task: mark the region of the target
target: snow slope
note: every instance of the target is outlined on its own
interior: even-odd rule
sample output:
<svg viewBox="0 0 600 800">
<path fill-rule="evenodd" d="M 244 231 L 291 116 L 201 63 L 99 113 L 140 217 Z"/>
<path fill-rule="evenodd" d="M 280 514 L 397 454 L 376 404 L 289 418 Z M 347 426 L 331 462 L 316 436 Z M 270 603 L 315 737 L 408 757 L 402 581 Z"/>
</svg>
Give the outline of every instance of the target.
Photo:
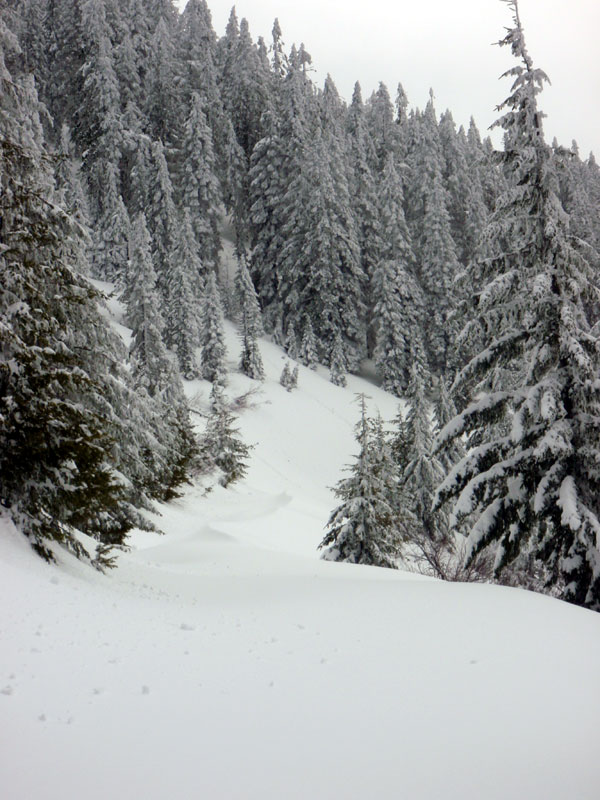
<svg viewBox="0 0 600 800">
<path fill-rule="evenodd" d="M 595 800 L 599 793 L 598 722 L 600 706 L 600 616 L 542 596 L 495 586 L 446 584 L 406 573 L 320 561 L 316 550 L 335 499 L 330 491 L 355 449 L 352 428 L 358 414 L 352 393 L 365 390 L 387 420 L 396 414 L 396 401 L 366 381 L 351 376 L 347 390 L 329 384 L 324 368 L 315 373 L 300 367 L 299 389 L 289 394 L 277 383 L 284 362 L 280 349 L 265 341 L 262 347 L 268 378 L 239 416 L 245 441 L 256 444 L 247 478 L 227 491 L 205 479 L 159 510 L 164 536 L 139 532 L 132 538 L 133 550 L 120 558 L 120 567 L 104 577 L 63 553 L 58 568 L 44 564 L 6 520 L 0 520 L 0 793 L 7 800 L 95 799 L 334 800 L 349 798 Z M 187 387 L 200 413 L 208 403 L 209 384 L 196 382 Z M 233 372 L 228 393 L 237 398 L 257 384 Z M 235 332 L 228 328 L 232 371 L 239 353 Z"/>
</svg>

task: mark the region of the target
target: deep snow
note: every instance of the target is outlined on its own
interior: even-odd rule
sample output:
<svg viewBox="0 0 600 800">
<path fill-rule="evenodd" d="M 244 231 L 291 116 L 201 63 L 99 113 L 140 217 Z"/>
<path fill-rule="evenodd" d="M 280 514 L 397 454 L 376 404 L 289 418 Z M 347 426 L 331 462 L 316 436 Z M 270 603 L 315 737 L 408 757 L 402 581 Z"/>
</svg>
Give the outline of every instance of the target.
<svg viewBox="0 0 600 800">
<path fill-rule="evenodd" d="M 0 520 L 0 787 L 6 800 L 124 799 L 291 800 L 336 800 L 344 798 L 595 800 L 600 790 L 597 723 L 600 709 L 600 616 L 543 596 L 496 586 L 446 584 L 404 572 L 322 562 L 316 550 L 335 499 L 331 491 L 356 449 L 352 431 L 358 412 L 352 393 L 365 391 L 386 420 L 396 415 L 397 401 L 361 378 L 350 377 L 347 390 L 331 385 L 323 367 L 315 373 L 300 366 L 299 388 L 289 394 L 277 383 L 284 363 L 280 349 L 265 341 L 261 344 L 268 380 L 261 386 L 232 371 L 228 394 L 235 398 L 258 386 L 238 420 L 246 442 L 255 444 L 247 479 L 225 491 L 208 478 L 187 489 L 181 498 L 160 508 L 163 536 L 140 532 L 132 536 L 132 551 L 119 557 L 119 568 L 103 576 L 63 553 L 58 567 L 44 564 L 6 520 Z M 202 414 L 208 403 L 209 385 L 198 380 L 187 386 L 194 408 Z M 231 369 L 235 370 L 239 347 L 233 327 L 228 327 Z"/>
</svg>

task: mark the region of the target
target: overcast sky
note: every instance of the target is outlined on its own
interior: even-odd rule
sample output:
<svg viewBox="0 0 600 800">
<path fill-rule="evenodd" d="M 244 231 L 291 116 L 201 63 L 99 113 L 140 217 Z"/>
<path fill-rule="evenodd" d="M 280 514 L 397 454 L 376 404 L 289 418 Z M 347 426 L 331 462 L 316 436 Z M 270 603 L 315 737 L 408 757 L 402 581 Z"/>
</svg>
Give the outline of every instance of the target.
<svg viewBox="0 0 600 800">
<path fill-rule="evenodd" d="M 398 81 L 402 83 L 412 106 L 425 107 L 430 86 L 434 91 L 438 113 L 450 108 L 457 124 L 467 125 L 472 113 L 483 134 L 496 117 L 495 107 L 509 94 L 509 80 L 498 81 L 500 74 L 515 64 L 509 49 L 490 46 L 501 38 L 511 22 L 510 8 L 499 0 L 311 0 L 235 0 L 238 18 L 247 17 L 254 41 L 261 35 L 270 43 L 273 19 L 278 16 L 286 48 L 304 41 L 316 69 L 313 77 L 320 85 L 329 71 L 343 97 L 349 100 L 355 80 L 360 80 L 365 100 L 381 81 L 386 83 L 394 100 Z M 556 135 L 560 143 L 569 146 L 573 138 L 578 141 L 583 158 L 592 149 L 600 161 L 600 0 L 520 0 L 520 11 L 529 51 L 536 65 L 546 72 L 551 81 L 540 98 L 540 107 L 546 112 L 545 131 L 548 142 Z M 222 35 L 234 0 L 207 0 L 217 35 Z M 177 0 L 182 7 L 186 0 Z"/>
</svg>

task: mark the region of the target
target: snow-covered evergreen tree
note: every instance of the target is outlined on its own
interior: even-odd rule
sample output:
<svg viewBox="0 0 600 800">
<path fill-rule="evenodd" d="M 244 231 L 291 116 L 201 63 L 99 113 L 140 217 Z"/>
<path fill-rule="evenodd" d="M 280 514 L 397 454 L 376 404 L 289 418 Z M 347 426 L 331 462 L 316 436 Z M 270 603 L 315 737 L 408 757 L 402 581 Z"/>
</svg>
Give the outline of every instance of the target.
<svg viewBox="0 0 600 800">
<path fill-rule="evenodd" d="M 239 436 L 239 431 L 235 426 L 235 417 L 228 408 L 226 398 L 221 387 L 218 383 L 214 383 L 211 395 L 211 411 L 204 434 L 200 442 L 199 453 L 204 466 L 216 468 L 222 472 L 220 483 L 224 488 L 244 477 L 247 470 L 247 461 L 251 448 L 244 443 Z"/>
<path fill-rule="evenodd" d="M 126 289 L 121 298 L 126 308 L 126 321 L 132 332 L 132 340 L 130 348 L 130 356 L 132 363 L 132 373 L 137 384 L 144 387 L 151 398 L 159 394 L 164 383 L 165 377 L 171 370 L 171 361 L 163 341 L 164 322 L 160 313 L 159 302 L 156 286 L 156 274 L 153 267 L 150 249 L 150 238 L 142 212 L 135 218 L 132 228 L 130 244 L 130 267 Z"/>
<path fill-rule="evenodd" d="M 181 184 L 179 188 L 181 203 L 189 212 L 199 249 L 199 254 L 205 269 L 217 269 L 221 244 L 218 220 L 222 201 L 216 171 L 216 164 L 213 149 L 212 134 L 202 107 L 200 96 L 194 92 L 191 97 L 189 113 L 184 125 L 181 149 Z"/>
<path fill-rule="evenodd" d="M 165 281 L 167 300 L 165 306 L 165 342 L 176 355 L 181 375 L 189 381 L 198 375 L 198 366 L 196 360 L 195 347 L 200 338 L 200 323 L 202 283 L 199 272 L 201 263 L 195 251 L 193 233 L 187 208 L 183 213 L 178 231 L 177 244 L 171 260 L 169 272 Z"/>
<path fill-rule="evenodd" d="M 381 452 L 373 446 L 374 442 L 373 426 L 367 415 L 365 395 L 358 397 L 360 405 L 360 418 L 355 428 L 355 437 L 360 449 L 355 463 L 347 469 L 351 476 L 340 481 L 333 491 L 342 502 L 332 513 L 327 525 L 327 532 L 319 547 L 324 550 L 323 558 L 332 561 L 347 561 L 352 563 L 394 568 L 398 552 L 398 535 L 395 523 L 395 515 L 388 501 L 388 479 L 381 460 Z"/>
<path fill-rule="evenodd" d="M 337 386 L 346 386 L 347 382 L 346 375 L 348 371 L 348 363 L 343 341 L 339 331 L 335 336 L 329 360 L 330 370 L 330 379 L 333 384 Z"/>
<path fill-rule="evenodd" d="M 200 341 L 201 353 L 201 369 L 202 377 L 213 383 L 224 385 L 226 378 L 226 351 L 224 331 L 224 317 L 215 273 L 211 272 L 206 283 L 203 315 L 201 327 Z"/>
<path fill-rule="evenodd" d="M 286 197 L 288 208 L 283 232 L 286 242 L 281 253 L 278 292 L 286 327 L 291 324 L 301 330 L 304 314 L 310 314 L 321 360 L 326 362 L 338 332 L 343 338 L 350 368 L 355 370 L 366 351 L 366 336 L 364 294 L 364 277 L 351 209 L 347 182 L 340 167 L 333 168 L 330 149 L 321 134 L 317 134 L 305 153 L 300 172 L 291 181 Z"/>
<path fill-rule="evenodd" d="M 291 323 L 288 327 L 287 333 L 285 339 L 284 348 L 286 352 L 290 359 L 295 360 L 298 356 L 298 341 L 296 333 L 294 326 Z"/>
<path fill-rule="evenodd" d="M 133 463 L 154 432 L 140 427 L 137 446 L 133 446 L 128 427 L 146 409 L 134 398 L 130 381 L 119 360 L 123 349 L 98 309 L 99 295 L 80 273 L 82 247 L 70 244 L 78 237 L 78 228 L 54 201 L 52 173 L 39 118 L 39 105 L 32 78 L 10 75 L 4 56 L 19 47 L 0 16 L 0 204 L 2 224 L 0 259 L 0 495 L 3 504 L 40 554 L 52 559 L 51 541 L 63 544 L 80 556 L 86 553 L 75 532 L 80 530 L 99 540 L 96 564 L 110 565 L 109 547 L 121 545 L 131 526 L 144 524 L 132 503 L 142 500 L 143 480 Z M 133 403 L 126 413 L 123 400 L 126 393 Z"/>
<path fill-rule="evenodd" d="M 409 272 L 403 269 L 399 262 L 385 260 L 380 263 L 373 277 L 372 296 L 374 304 L 373 316 L 376 340 L 374 355 L 375 362 L 384 389 L 398 396 L 402 396 L 408 385 L 410 379 L 411 355 L 415 342 L 420 339 L 423 300 L 419 286 Z"/>
<path fill-rule="evenodd" d="M 290 362 L 286 360 L 279 381 L 281 386 L 283 386 L 287 391 L 291 391 L 292 386 L 291 385 L 292 375 L 290 367 Z"/>
<path fill-rule="evenodd" d="M 467 432 L 478 433 L 479 442 L 450 473 L 438 491 L 438 502 L 454 498 L 454 521 L 470 520 L 469 559 L 489 546 L 495 549 L 497 574 L 527 551 L 545 566 L 548 583 L 562 587 L 564 599 L 600 610 L 600 552 L 598 548 L 600 479 L 600 425 L 599 348 L 586 317 L 585 304 L 596 295 L 591 269 L 569 235 L 568 219 L 558 203 L 550 150 L 544 142 L 537 97 L 547 76 L 534 66 L 526 49 L 516 1 L 510 3 L 515 23 L 500 44 L 509 46 L 520 63 L 505 73 L 513 78 L 512 93 L 502 105 L 505 112 L 498 123 L 506 132 L 503 164 L 510 187 L 499 200 L 486 235 L 493 247 L 492 255 L 474 268 L 473 284 L 482 287 L 476 296 L 477 312 L 488 335 L 487 346 L 462 369 L 456 384 L 471 387 L 471 403 L 440 432 L 441 443 Z M 497 391 L 480 392 L 481 381 L 502 365 Z"/>
<path fill-rule="evenodd" d="M 177 79 L 178 65 L 175 47 L 175 25 L 169 22 L 169 18 L 161 14 L 160 18 L 153 32 L 149 45 L 149 55 L 145 77 L 146 102 L 144 111 L 148 124 L 148 133 L 155 140 L 160 141 L 166 146 L 176 144 L 182 121 L 181 112 L 182 106 L 179 81 Z"/>
<path fill-rule="evenodd" d="M 347 116 L 346 126 L 349 139 L 349 182 L 353 211 L 357 226 L 357 238 L 360 250 L 362 268 L 365 275 L 367 293 L 375 269 L 381 257 L 383 232 L 381 228 L 380 205 L 378 201 L 378 190 L 371 166 L 376 162 L 375 150 L 367 124 L 360 86 L 358 81 L 355 86 L 351 104 Z M 371 305 L 371 298 L 367 298 L 367 307 Z M 373 342 L 368 342 L 370 354 Z"/>
<path fill-rule="evenodd" d="M 415 353 L 413 366 L 411 370 L 411 379 L 406 396 L 408 408 L 402 432 L 404 441 L 404 463 L 400 464 L 400 476 L 398 504 L 410 512 L 413 523 L 407 527 L 407 537 L 409 541 L 438 540 L 447 537 L 447 526 L 444 513 L 439 510 L 435 516 L 432 510 L 433 499 L 444 474 L 443 466 L 434 454 L 434 442 L 432 425 L 431 406 L 425 394 L 423 378 L 418 366 L 419 358 Z"/>
<path fill-rule="evenodd" d="M 148 229 L 152 238 L 152 249 L 153 261 L 158 280 L 158 285 L 163 311 L 166 311 L 168 304 L 168 294 L 167 285 L 172 264 L 177 240 L 177 214 L 173 196 L 173 189 L 167 163 L 161 142 L 154 142 L 151 147 L 151 156 L 150 169 L 148 177 L 148 187 L 146 213 Z"/>
<path fill-rule="evenodd" d="M 258 343 L 258 339 L 263 332 L 259 305 L 255 290 L 244 258 L 238 261 L 238 270 L 236 276 L 236 289 L 240 311 L 240 319 L 242 346 L 240 365 L 241 371 L 249 377 L 258 380 L 264 380 L 265 376 L 262 360 Z"/>
<path fill-rule="evenodd" d="M 389 154 L 395 152 L 398 142 L 398 128 L 394 119 L 394 110 L 387 87 L 384 83 L 380 83 L 378 88 L 371 96 L 366 104 L 367 120 L 374 147 L 375 161 L 373 168 L 377 175 L 381 173 Z"/>
<path fill-rule="evenodd" d="M 305 319 L 304 329 L 298 357 L 301 363 L 311 369 L 316 370 L 318 362 L 317 351 L 317 347 L 313 327 L 309 316 L 307 315 Z"/>
<path fill-rule="evenodd" d="M 422 292 L 414 276 L 415 259 L 410 242 L 410 237 L 403 210 L 403 187 L 394 162 L 394 156 L 390 153 L 387 157 L 382 177 L 380 205 L 381 209 L 382 259 L 374 272 L 371 283 L 372 321 L 371 327 L 374 340 L 374 359 L 385 389 L 399 396 L 407 388 L 410 378 L 410 355 L 415 342 L 421 339 L 422 333 L 424 300 Z"/>
</svg>

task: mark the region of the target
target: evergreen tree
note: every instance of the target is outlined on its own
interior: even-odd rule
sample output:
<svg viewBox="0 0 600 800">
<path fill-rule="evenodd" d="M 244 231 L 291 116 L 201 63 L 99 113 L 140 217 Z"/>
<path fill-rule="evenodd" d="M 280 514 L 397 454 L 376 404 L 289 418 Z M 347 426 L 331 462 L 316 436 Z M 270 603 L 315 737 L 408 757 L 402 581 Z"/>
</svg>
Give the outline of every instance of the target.
<svg viewBox="0 0 600 800">
<path fill-rule="evenodd" d="M 82 249 L 69 243 L 79 235 L 69 216 L 54 203 L 50 162 L 42 137 L 37 96 L 31 78 L 13 77 L 6 67 L 6 54 L 17 50 L 16 41 L 0 17 L 0 216 L 2 220 L 0 260 L 0 491 L 1 502 L 41 556 L 53 559 L 52 541 L 65 545 L 80 557 L 86 554 L 75 532 L 81 530 L 99 541 L 96 559 L 98 566 L 111 565 L 110 547 L 122 545 L 131 526 L 143 523 L 132 504 L 135 492 L 132 465 L 122 448 L 127 438 L 126 424 L 115 401 L 114 389 L 118 384 L 121 395 L 127 390 L 127 375 L 119 365 L 119 347 L 97 308 L 98 294 L 81 275 L 77 259 Z"/>
<path fill-rule="evenodd" d="M 211 382 L 223 386 L 226 380 L 226 367 L 225 363 L 226 353 L 223 312 L 215 274 L 211 273 L 208 278 L 205 291 L 205 299 L 201 330 L 201 367 L 202 377 Z"/>
<path fill-rule="evenodd" d="M 377 174 L 381 174 L 389 153 L 395 153 L 398 142 L 398 128 L 394 120 L 394 110 L 387 87 L 384 83 L 380 83 L 377 91 L 372 94 L 367 104 L 367 118 L 369 127 L 374 145 L 375 161 L 372 166 Z"/>
<path fill-rule="evenodd" d="M 349 365 L 355 371 L 366 350 L 366 341 L 364 297 L 364 276 L 360 264 L 360 255 L 351 213 L 348 186 L 342 173 L 333 169 L 331 158 L 322 135 L 316 135 L 310 147 L 306 149 L 301 170 L 291 182 L 286 197 L 288 208 L 283 234 L 287 239 L 280 258 L 280 277 L 278 292 L 286 325 L 301 329 L 304 314 L 310 314 L 321 361 L 327 360 L 337 334 L 343 337 Z"/>
<path fill-rule="evenodd" d="M 319 547 L 324 550 L 323 559 L 334 561 L 347 561 L 352 563 L 394 568 L 398 550 L 398 535 L 394 524 L 395 516 L 387 498 L 387 477 L 380 461 L 381 455 L 376 455 L 373 445 L 373 427 L 367 416 L 365 395 L 359 395 L 361 417 L 355 428 L 355 437 L 360 449 L 354 464 L 346 469 L 351 473 L 349 477 L 340 481 L 333 491 L 342 502 L 332 513 L 327 525 L 328 530 Z"/>
<path fill-rule="evenodd" d="M 361 264 L 367 282 L 371 280 L 376 266 L 380 260 L 382 248 L 379 205 L 376 185 L 371 166 L 375 160 L 375 151 L 367 125 L 359 82 L 355 84 L 351 106 L 348 111 L 346 126 L 349 137 L 349 157 L 350 175 L 349 184 L 352 201 L 352 208 L 357 224 L 357 237 L 361 255 Z"/>
<path fill-rule="evenodd" d="M 406 420 L 403 427 L 404 449 L 404 461 L 400 465 L 399 505 L 410 513 L 413 522 L 407 528 L 407 540 L 423 544 L 446 538 L 448 534 L 447 524 L 444 513 L 439 509 L 435 515 L 431 510 L 436 490 L 444 475 L 443 467 L 434 453 L 434 442 L 431 417 L 431 408 L 424 391 L 423 377 L 419 368 L 419 356 L 415 354 L 406 400 L 408 405 Z"/>
<path fill-rule="evenodd" d="M 425 327 L 429 361 L 434 371 L 444 374 L 451 365 L 455 335 L 454 326 L 448 313 L 453 306 L 453 287 L 454 279 L 460 269 L 450 229 L 450 220 L 446 205 L 446 193 L 443 187 L 440 174 L 436 172 L 433 176 L 430 191 L 425 201 L 425 211 L 423 221 L 423 231 L 419 245 L 419 271 L 420 283 L 425 294 L 426 314 L 426 322 Z"/>
<path fill-rule="evenodd" d="M 227 487 L 232 483 L 241 479 L 245 476 L 247 469 L 247 461 L 251 448 L 243 443 L 239 436 L 239 430 L 234 427 L 234 417 L 228 408 L 226 400 L 221 387 L 218 383 L 214 383 L 211 395 L 211 413 L 208 420 L 206 429 L 200 443 L 200 456 L 204 464 L 221 470 L 222 474 L 220 482 L 223 487 Z"/>
<path fill-rule="evenodd" d="M 55 171 L 56 191 L 57 202 L 70 216 L 78 228 L 79 236 L 74 240 L 83 248 L 77 259 L 82 266 L 88 263 L 88 253 L 91 236 L 91 224 L 87 197 L 80 172 L 78 160 L 74 156 L 69 127 L 63 123 L 58 151 L 58 159 Z"/>
<path fill-rule="evenodd" d="M 304 331 L 300 348 L 299 357 L 300 362 L 312 370 L 316 370 L 318 362 L 317 349 L 314 333 L 310 318 L 307 314 L 305 321 Z"/>
<path fill-rule="evenodd" d="M 135 219 L 132 228 L 130 244 L 130 267 L 126 289 L 121 298 L 126 308 L 126 321 L 132 332 L 132 340 L 129 352 L 132 364 L 132 373 L 137 385 L 145 388 L 151 398 L 160 394 L 165 378 L 171 371 L 171 360 L 162 339 L 164 324 L 159 308 L 159 300 L 156 287 L 156 274 L 153 267 L 150 249 L 150 238 L 142 212 Z"/>
<path fill-rule="evenodd" d="M 498 124 L 505 130 L 505 149 L 502 158 L 509 185 L 492 217 L 486 238 L 495 245 L 491 256 L 476 266 L 472 282 L 482 287 L 475 300 L 488 336 L 487 347 L 466 365 L 457 378 L 457 384 L 473 388 L 471 403 L 440 433 L 442 443 L 465 432 L 478 435 L 479 444 L 471 449 L 440 486 L 437 503 L 455 497 L 454 520 L 471 519 L 468 559 L 490 546 L 496 547 L 496 575 L 527 552 L 546 568 L 548 583 L 562 588 L 563 598 L 600 611 L 600 553 L 598 549 L 600 470 L 600 390 L 596 378 L 599 368 L 597 339 L 591 334 L 584 303 L 596 295 L 591 269 L 569 236 L 568 221 L 558 202 L 550 152 L 542 137 L 542 114 L 537 107 L 537 97 L 547 76 L 534 67 L 525 45 L 516 2 L 512 2 L 514 25 L 502 41 L 521 62 L 506 73 L 513 78 L 512 92 L 501 108 L 506 109 Z M 482 393 L 476 388 L 489 372 L 503 366 L 498 391 Z"/>
<path fill-rule="evenodd" d="M 285 340 L 284 347 L 285 351 L 290 359 L 295 360 L 298 356 L 298 342 L 294 326 L 290 324 L 288 328 Z"/>
<path fill-rule="evenodd" d="M 244 259 L 240 259 L 238 263 L 238 269 L 236 277 L 236 288 L 240 313 L 242 348 L 240 367 L 241 371 L 249 377 L 258 380 L 264 380 L 265 374 L 258 344 L 258 339 L 263 331 L 258 300 Z"/>
<path fill-rule="evenodd" d="M 216 166 L 211 133 L 202 106 L 200 96 L 194 92 L 191 97 L 189 114 L 184 126 L 181 151 L 181 184 L 180 189 L 181 203 L 189 212 L 198 244 L 200 257 L 205 269 L 217 269 L 221 244 L 219 229 L 219 212 L 222 204 L 219 185 L 216 175 Z"/>
<path fill-rule="evenodd" d="M 374 275 L 372 293 L 374 304 L 373 312 L 376 341 L 374 353 L 374 359 L 384 389 L 398 396 L 402 396 L 408 385 L 410 378 L 411 356 L 415 342 L 421 339 L 422 297 L 420 289 L 414 278 L 395 261 L 381 261 Z"/>
<path fill-rule="evenodd" d="M 286 361 L 279 380 L 281 386 L 283 386 L 287 391 L 291 391 L 292 374 L 290 369 L 290 365 L 289 361 Z"/>
<path fill-rule="evenodd" d="M 400 396 L 407 387 L 410 379 L 410 355 L 415 342 L 421 338 L 423 322 L 423 295 L 413 273 L 415 260 L 410 241 L 410 236 L 404 215 L 402 183 L 395 166 L 393 154 L 389 154 L 384 167 L 381 188 L 381 207 L 382 259 L 374 272 L 371 284 L 372 320 L 372 333 L 374 341 L 374 359 L 385 389 Z"/>
<path fill-rule="evenodd" d="M 272 30 L 272 38 L 271 57 L 272 71 L 277 79 L 280 81 L 284 78 L 288 67 L 288 60 L 285 54 L 282 39 L 282 32 L 278 18 L 275 18 Z"/>
<path fill-rule="evenodd" d="M 165 284 L 167 297 L 165 317 L 166 326 L 165 341 L 176 355 L 182 377 L 191 380 L 199 374 L 194 348 L 200 337 L 200 295 L 202 284 L 199 272 L 201 262 L 195 253 L 194 238 L 188 212 L 185 210 L 182 215 L 177 242 Z"/>
<path fill-rule="evenodd" d="M 225 44 L 222 50 L 222 77 L 221 91 L 224 104 L 230 116 L 238 142 L 245 156 L 249 158 L 254 146 L 261 137 L 260 120 L 265 107 L 270 77 L 268 72 L 261 63 L 259 53 L 251 38 L 247 19 L 242 19 L 238 27 L 234 8 L 225 35 Z"/>
<path fill-rule="evenodd" d="M 179 54 L 184 65 L 182 85 L 192 94 L 197 93 L 206 105 L 213 130 L 212 122 L 218 113 L 217 107 L 220 103 L 220 95 L 217 83 L 217 74 L 215 61 L 217 48 L 217 38 L 213 28 L 211 14 L 205 0 L 188 0 L 180 17 L 177 37 Z"/>
<path fill-rule="evenodd" d="M 347 359 L 343 342 L 341 336 L 338 331 L 335 337 L 329 360 L 330 364 L 330 379 L 333 384 L 337 386 L 347 386 L 346 374 L 348 370 Z"/>
<path fill-rule="evenodd" d="M 266 315 L 266 325 L 270 330 L 276 325 L 274 310 L 278 288 L 277 266 L 281 249 L 284 243 L 282 228 L 285 219 L 282 198 L 285 194 L 287 176 L 285 147 L 273 113 L 266 110 L 261 120 L 261 126 L 265 133 L 255 146 L 250 160 L 249 181 L 249 189 L 251 245 L 251 268 L 261 305 Z"/>
<path fill-rule="evenodd" d="M 150 41 L 145 81 L 146 101 L 144 110 L 148 125 L 148 132 L 152 139 L 160 141 L 166 146 L 171 147 L 177 143 L 182 122 L 180 110 L 182 106 L 179 82 L 177 76 L 178 67 L 175 46 L 175 30 L 166 17 L 161 15 Z"/>
<path fill-rule="evenodd" d="M 160 142 L 154 142 L 151 147 L 151 158 L 146 212 L 148 228 L 152 238 L 152 251 L 153 261 L 158 280 L 158 285 L 163 313 L 168 306 L 168 296 L 167 285 L 172 264 L 177 240 L 177 215 L 173 195 L 173 189 L 163 147 Z"/>
</svg>

